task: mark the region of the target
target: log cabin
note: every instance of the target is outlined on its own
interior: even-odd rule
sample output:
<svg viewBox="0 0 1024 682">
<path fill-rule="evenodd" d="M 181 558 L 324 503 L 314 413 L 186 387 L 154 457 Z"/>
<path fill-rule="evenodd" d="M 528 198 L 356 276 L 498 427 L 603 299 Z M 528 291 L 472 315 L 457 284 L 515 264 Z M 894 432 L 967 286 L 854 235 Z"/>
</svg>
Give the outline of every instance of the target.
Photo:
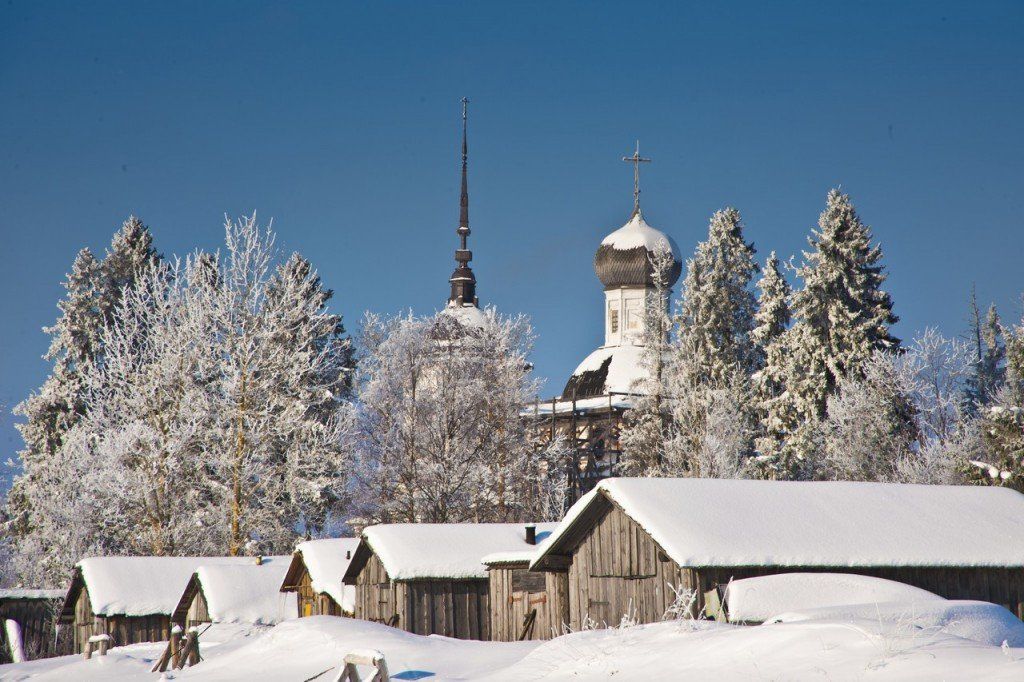
<svg viewBox="0 0 1024 682">
<path fill-rule="evenodd" d="M 240 623 L 258 625 L 272 625 L 296 615 L 296 594 L 282 593 L 280 589 L 283 578 L 289 567 L 291 557 L 287 556 L 255 557 L 249 564 L 200 565 L 192 575 L 172 614 L 171 621 L 185 629 L 207 623 Z"/>
<path fill-rule="evenodd" d="M 490 640 L 491 622 L 488 573 L 482 561 L 484 556 L 499 552 L 520 551 L 531 547 L 527 542 L 527 524 L 386 524 L 367 527 L 364 531 L 343 582 L 356 588 L 355 617 L 385 623 L 413 633 L 425 635 L 435 634 L 463 639 Z M 530 524 L 541 532 L 551 531 L 555 524 Z"/>
<path fill-rule="evenodd" d="M 550 533 L 549 529 L 538 534 L 534 526 L 526 526 L 526 542 L 532 549 L 493 553 L 482 558 L 482 563 L 487 567 L 490 611 L 490 632 L 492 641 L 546 640 L 564 633 L 564 627 L 568 624 L 567 575 L 566 571 L 529 571 L 529 565 Z"/>
<path fill-rule="evenodd" d="M 1024 618 L 1024 496 L 1008 488 L 844 482 L 796 482 L 710 479 L 618 478 L 602 481 L 574 505 L 530 564 L 531 570 L 566 571 L 568 579 L 568 625 L 575 630 L 587 623 L 614 625 L 627 613 L 642 624 L 662 620 L 678 595 L 693 595 L 693 616 L 705 609 L 704 597 L 734 579 L 793 572 L 838 572 L 890 579 L 952 599 L 984 600 L 1002 605 Z"/>
<path fill-rule="evenodd" d="M 58 623 L 72 625 L 73 651 L 82 652 L 91 636 L 109 634 L 114 646 L 167 640 L 170 636 L 171 616 L 187 584 L 200 565 L 252 563 L 253 557 L 94 557 L 84 559 L 77 564 L 59 616 Z"/>
<path fill-rule="evenodd" d="M 0 624 L 11 619 L 19 625 L 25 660 L 33 660 L 72 653 L 70 637 L 65 633 L 57 632 L 56 621 L 65 593 L 60 590 L 30 589 L 0 589 Z M 0 631 L 0 664 L 12 663 L 12 656 L 7 627 L 2 627 Z"/>
<path fill-rule="evenodd" d="M 338 538 L 305 541 L 297 545 L 280 588 L 282 592 L 293 592 L 297 595 L 296 608 L 298 617 L 319 615 L 352 616 L 354 611 L 355 587 L 344 585 L 342 581 L 359 541 L 359 538 Z"/>
</svg>

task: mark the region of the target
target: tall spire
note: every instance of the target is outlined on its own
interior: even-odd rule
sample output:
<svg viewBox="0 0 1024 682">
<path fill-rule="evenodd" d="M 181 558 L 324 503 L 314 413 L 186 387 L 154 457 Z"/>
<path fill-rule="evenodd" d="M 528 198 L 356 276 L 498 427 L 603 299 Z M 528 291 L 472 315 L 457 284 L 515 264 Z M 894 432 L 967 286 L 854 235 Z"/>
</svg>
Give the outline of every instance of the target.
<svg viewBox="0 0 1024 682">
<path fill-rule="evenodd" d="M 449 305 L 478 305 L 475 289 L 476 279 L 469 265 L 472 258 L 472 254 L 467 245 L 467 238 L 471 231 L 469 225 L 468 174 L 468 149 L 467 134 L 468 118 L 467 114 L 469 100 L 462 97 L 462 118 L 463 122 L 461 188 L 459 225 L 457 229 L 461 244 L 454 254 L 457 266 L 450 279 L 451 290 Z"/>
<path fill-rule="evenodd" d="M 639 142 L 637 139 L 634 155 L 623 157 L 622 161 L 631 162 L 634 166 L 634 209 L 633 214 L 634 216 L 640 213 L 640 200 L 639 173 L 640 163 L 648 163 L 652 160 L 648 158 L 642 158 L 639 153 Z"/>
</svg>

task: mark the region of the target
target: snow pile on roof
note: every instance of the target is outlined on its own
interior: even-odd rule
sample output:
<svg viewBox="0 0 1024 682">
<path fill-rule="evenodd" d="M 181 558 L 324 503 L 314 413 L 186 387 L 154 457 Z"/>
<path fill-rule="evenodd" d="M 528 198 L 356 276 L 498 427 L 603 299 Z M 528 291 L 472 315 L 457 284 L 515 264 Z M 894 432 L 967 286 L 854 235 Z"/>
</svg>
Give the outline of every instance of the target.
<svg viewBox="0 0 1024 682">
<path fill-rule="evenodd" d="M 636 393 L 642 388 L 641 383 L 648 375 L 643 359 L 644 347 L 636 345 L 626 344 L 598 348 L 586 357 L 574 371 L 572 376 L 579 376 L 586 372 L 595 372 L 600 370 L 607 359 L 611 358 L 604 381 L 604 393 Z M 563 399 L 571 399 L 572 396 L 563 396 Z"/>
<path fill-rule="evenodd" d="M 371 526 L 363 530 L 363 537 L 381 561 L 392 580 L 407 580 L 431 578 L 466 579 L 486 579 L 487 573 L 482 561 L 483 557 L 501 552 L 528 550 L 525 527 L 532 524 L 517 523 L 497 524 L 466 524 L 387 524 Z M 537 535 L 552 530 L 558 525 L 554 523 L 536 523 Z"/>
<path fill-rule="evenodd" d="M 297 611 L 296 593 L 281 593 L 280 588 L 292 557 L 287 556 L 263 557 L 260 565 L 251 560 L 249 564 L 202 565 L 196 571 L 207 605 L 210 618 L 214 623 L 247 623 L 271 625 L 293 616 Z"/>
<path fill-rule="evenodd" d="M 542 552 L 554 529 L 558 523 L 541 523 L 536 530 L 536 545 L 526 545 L 526 548 L 493 553 L 483 556 L 480 562 L 486 565 L 505 563 L 519 563 L 532 561 L 538 554 Z"/>
<path fill-rule="evenodd" d="M 465 327 L 470 328 L 482 328 L 486 326 L 487 322 L 486 313 L 478 307 L 470 303 L 466 303 L 460 306 L 454 303 L 450 303 L 441 311 L 445 314 L 449 315 Z"/>
<path fill-rule="evenodd" d="M 55 600 L 63 599 L 66 594 L 64 590 L 40 589 L 2 589 L 0 592 L 0 600 L 15 599 L 32 599 Z"/>
<path fill-rule="evenodd" d="M 315 592 L 328 594 L 347 613 L 354 613 L 355 599 L 355 585 L 342 585 L 342 580 L 348 568 L 359 542 L 359 538 L 331 538 L 306 541 L 298 544 L 295 551 L 301 553 L 303 561 L 310 576 L 312 587 Z"/>
<path fill-rule="evenodd" d="M 946 600 L 925 590 L 894 581 L 867 576 L 837 573 L 786 573 L 731 581 L 726 589 L 726 602 L 730 622 L 761 622 L 783 612 L 856 604 L 872 604 L 890 602 L 911 603 Z"/>
<path fill-rule="evenodd" d="M 668 248 L 678 260 L 680 252 L 677 245 L 671 237 L 647 224 L 641 213 L 637 211 L 625 225 L 606 236 L 601 242 L 601 246 L 609 246 L 617 250 L 628 250 L 643 247 L 652 252 L 663 251 Z"/>
<path fill-rule="evenodd" d="M 919 632 L 939 631 L 992 646 L 999 646 L 1005 641 L 1011 647 L 1024 647 L 1024 623 L 1004 607 L 987 602 L 966 600 L 932 600 L 934 601 L 897 602 L 826 607 L 779 614 L 770 619 L 770 623 L 797 623 L 811 621 L 843 621 L 847 622 L 868 621 L 874 624 L 894 624 L 904 629 Z"/>
<path fill-rule="evenodd" d="M 137 616 L 158 614 L 171 615 L 194 572 L 202 565 L 251 564 L 255 559 L 251 557 L 93 557 L 84 559 L 75 566 L 80 570 L 89 595 L 92 611 L 97 615 L 116 615 Z"/>
<path fill-rule="evenodd" d="M 546 547 L 553 552 L 560 539 L 597 494 L 606 495 L 651 535 L 677 564 L 688 567 L 715 566 L 981 566 L 1024 567 L 1024 495 L 1002 487 L 917 485 L 851 482 L 794 482 L 743 480 L 619 478 L 605 480 L 572 507 Z"/>
</svg>

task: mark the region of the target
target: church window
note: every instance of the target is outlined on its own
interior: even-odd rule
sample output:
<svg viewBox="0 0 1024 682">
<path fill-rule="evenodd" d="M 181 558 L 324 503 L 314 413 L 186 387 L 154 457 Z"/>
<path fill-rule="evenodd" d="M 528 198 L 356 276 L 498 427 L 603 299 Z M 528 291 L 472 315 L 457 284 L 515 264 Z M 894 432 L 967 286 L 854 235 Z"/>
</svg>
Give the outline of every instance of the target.
<svg viewBox="0 0 1024 682">
<path fill-rule="evenodd" d="M 610 330 L 612 334 L 618 333 L 619 321 L 619 312 L 617 308 L 613 307 L 610 309 L 609 322 L 610 326 Z"/>
</svg>

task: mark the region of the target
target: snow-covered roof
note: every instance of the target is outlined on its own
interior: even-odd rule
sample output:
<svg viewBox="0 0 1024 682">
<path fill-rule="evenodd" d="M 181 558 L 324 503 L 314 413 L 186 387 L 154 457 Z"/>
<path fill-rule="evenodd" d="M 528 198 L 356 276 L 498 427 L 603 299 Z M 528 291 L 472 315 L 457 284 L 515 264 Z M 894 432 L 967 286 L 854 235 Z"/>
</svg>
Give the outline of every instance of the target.
<svg viewBox="0 0 1024 682">
<path fill-rule="evenodd" d="M 291 560 L 290 556 L 263 557 L 259 565 L 251 558 L 248 564 L 208 565 L 199 566 L 195 574 L 207 603 L 208 613 L 213 623 L 232 623 L 275 624 L 295 614 L 297 610 L 295 593 L 281 593 L 280 587 Z"/>
<path fill-rule="evenodd" d="M 521 523 L 462 524 L 384 524 L 367 527 L 363 532 L 363 539 L 380 560 L 392 580 L 409 580 L 435 578 L 460 579 L 484 579 L 488 576 L 482 558 L 501 552 L 529 550 L 532 546 L 526 543 L 526 525 L 535 525 L 538 537 L 551 531 L 558 525 L 554 523 L 525 524 Z"/>
<path fill-rule="evenodd" d="M 928 591 L 898 582 L 875 577 L 842 573 L 804 573 L 796 572 L 734 580 L 727 585 L 726 598 L 729 620 L 741 622 L 762 622 L 785 612 L 858 604 L 877 604 L 895 602 L 910 604 L 931 601 L 946 601 L 941 597 Z"/>
<path fill-rule="evenodd" d="M 75 565 L 88 592 L 93 614 L 106 616 L 115 615 L 136 616 L 160 614 L 171 615 L 194 572 L 202 565 L 229 565 L 250 564 L 255 560 L 251 557 L 93 557 L 84 559 Z"/>
<path fill-rule="evenodd" d="M 0 592 L 0 600 L 13 599 L 22 599 L 26 600 L 30 599 L 53 600 L 63 599 L 66 593 L 64 590 L 41 589 L 2 589 Z"/>
<path fill-rule="evenodd" d="M 310 576 L 313 591 L 329 595 L 345 612 L 354 613 L 355 597 L 355 587 L 348 585 L 343 585 L 342 580 L 359 543 L 359 538 L 330 538 L 305 541 L 297 545 L 295 552 L 296 556 L 300 555 Z"/>
<path fill-rule="evenodd" d="M 474 304 L 470 303 L 466 303 L 462 305 L 458 305 L 454 303 L 450 303 L 443 309 L 443 313 L 451 316 L 465 327 L 470 328 L 483 328 L 487 322 L 486 313 Z"/>
<path fill-rule="evenodd" d="M 651 226 L 644 220 L 642 213 L 637 211 L 626 224 L 608 235 L 602 240 L 601 245 L 613 247 L 617 250 L 628 250 L 641 247 L 653 252 L 664 251 L 667 247 L 678 260 L 680 253 L 678 246 L 671 237 Z"/>
<path fill-rule="evenodd" d="M 541 523 L 536 532 L 536 545 L 527 545 L 523 548 L 491 553 L 481 557 L 481 563 L 488 565 L 515 563 L 529 563 L 541 552 L 551 536 L 553 530 L 557 527 L 558 523 Z"/>
<path fill-rule="evenodd" d="M 587 388 L 582 390 L 589 398 L 591 393 L 606 395 L 613 393 L 637 393 L 642 387 L 642 382 L 649 376 L 643 360 L 644 346 L 627 344 L 621 345 L 600 347 L 588 355 L 574 371 L 566 387 L 574 384 L 573 378 L 577 378 L 577 383 L 586 384 Z M 594 373 L 593 380 L 579 381 L 578 379 L 588 373 Z M 588 388 L 593 384 L 603 382 L 603 388 Z M 571 399 L 572 395 L 563 392 L 563 399 Z M 579 392 L 577 397 L 584 397 Z"/>
<path fill-rule="evenodd" d="M 1024 495 L 1007 488 L 976 486 L 944 486 L 849 482 L 801 482 L 738 480 L 649 478 L 605 479 L 572 507 L 532 566 L 543 565 L 545 556 L 570 554 L 575 535 L 569 532 L 593 505 L 602 503 L 598 496 L 609 500 L 649 533 L 674 562 L 685 567 L 720 566 L 985 566 L 1024 567 Z"/>
</svg>

